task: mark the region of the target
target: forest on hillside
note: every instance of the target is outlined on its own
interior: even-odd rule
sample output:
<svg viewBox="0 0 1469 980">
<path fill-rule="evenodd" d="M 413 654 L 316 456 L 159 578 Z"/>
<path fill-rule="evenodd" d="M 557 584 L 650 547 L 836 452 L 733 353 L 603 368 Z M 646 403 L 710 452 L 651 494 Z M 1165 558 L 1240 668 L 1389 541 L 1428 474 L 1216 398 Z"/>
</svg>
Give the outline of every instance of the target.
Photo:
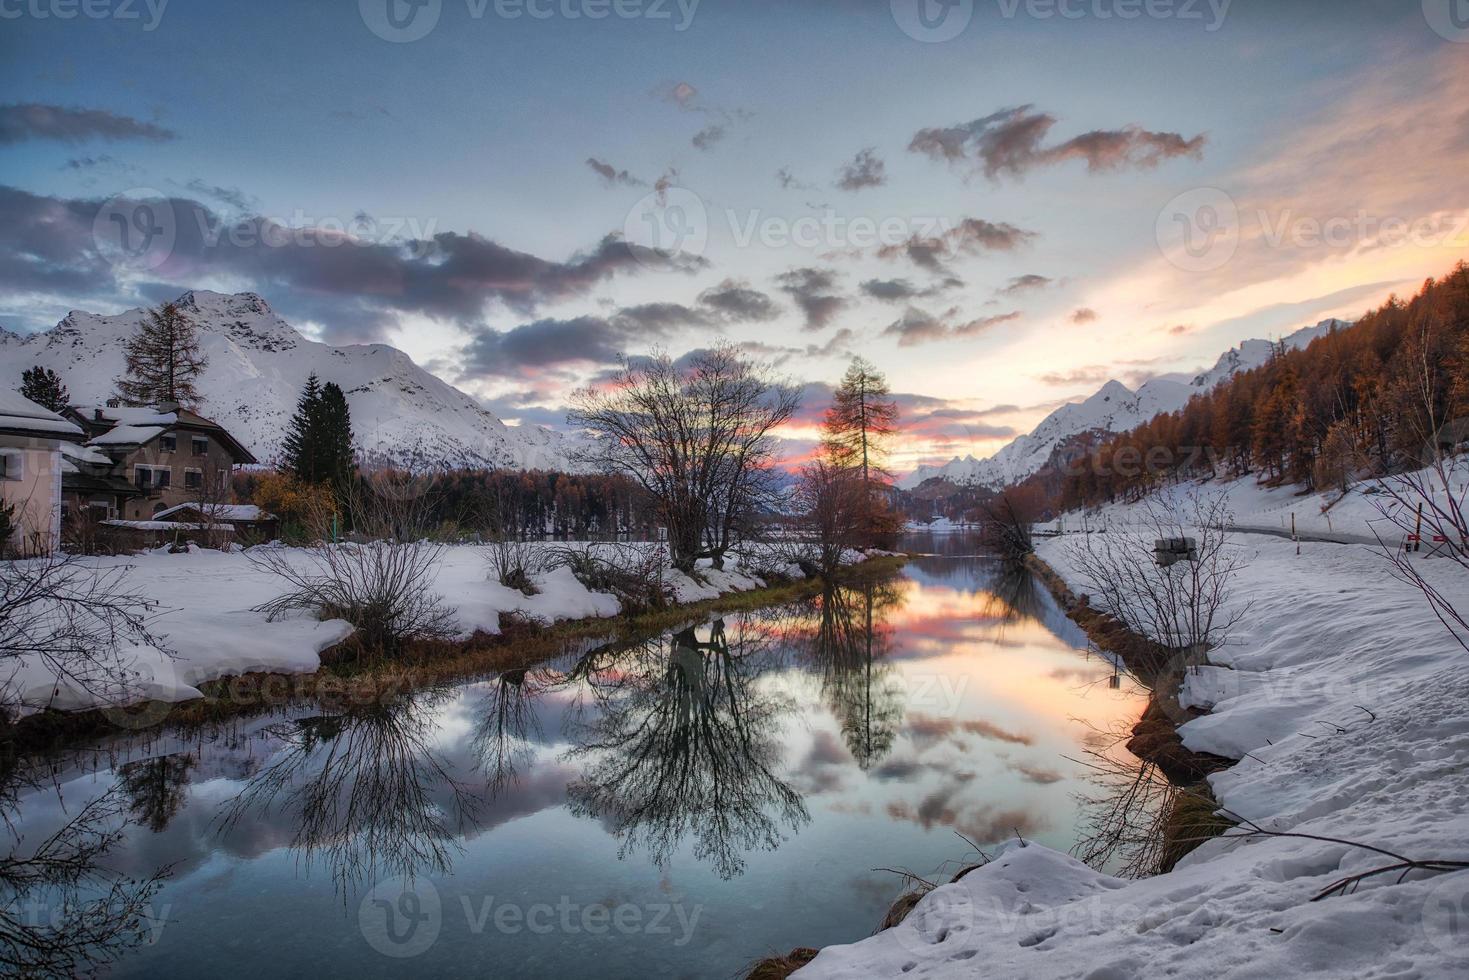
<svg viewBox="0 0 1469 980">
<path fill-rule="evenodd" d="M 1354 480 L 1394 472 L 1421 463 L 1446 444 L 1451 448 L 1468 439 L 1469 395 L 1469 266 L 1461 261 L 1447 277 L 1427 280 L 1418 294 L 1405 301 L 1395 296 L 1351 326 L 1334 331 L 1299 350 L 1278 349 L 1267 365 L 1239 374 L 1191 400 L 1183 410 L 1159 416 L 1127 433 L 1073 445 L 1059 468 L 1033 478 L 1030 490 L 1045 490 L 1061 510 L 1139 497 L 1158 484 L 1189 478 L 1254 474 L 1271 485 L 1294 484 L 1309 489 L 1344 488 Z"/>
</svg>

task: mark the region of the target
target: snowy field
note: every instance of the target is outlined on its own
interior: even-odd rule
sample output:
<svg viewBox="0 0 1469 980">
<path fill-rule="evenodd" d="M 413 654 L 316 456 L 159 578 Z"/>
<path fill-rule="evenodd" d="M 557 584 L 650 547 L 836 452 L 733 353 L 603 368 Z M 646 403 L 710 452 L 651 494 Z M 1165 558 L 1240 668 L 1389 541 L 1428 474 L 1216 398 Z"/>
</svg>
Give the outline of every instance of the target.
<svg viewBox="0 0 1469 980">
<path fill-rule="evenodd" d="M 1256 534 L 1236 534 L 1232 542 L 1250 557 L 1231 603 L 1250 603 L 1249 615 L 1228 644 L 1210 653 L 1214 663 L 1186 681 L 1184 700 L 1212 711 L 1180 729 L 1187 746 L 1242 760 L 1209 780 L 1222 806 L 1268 830 L 1347 839 L 1411 858 L 1469 861 L 1469 655 L 1452 639 L 1417 591 L 1391 577 L 1383 555 L 1365 544 L 1302 543 Z M 1394 863 L 1396 859 L 1364 849 L 1294 836 L 1207 842 L 1167 875 L 1129 882 L 1098 874 L 1066 855 L 1012 841 L 991 864 L 929 894 L 900 926 L 855 944 L 825 949 L 800 977 L 985 977 L 1109 980 L 1166 976 L 1416 978 L 1469 976 L 1469 871 L 1371 877 L 1353 894 L 1310 900 L 1345 876 Z M 1314 501 L 1243 486 L 1239 523 L 1271 519 L 1286 505 L 1305 515 Z M 1066 556 L 1076 534 L 1042 541 L 1039 554 L 1081 592 L 1079 578 Z M 1427 576 L 1468 603 L 1469 581 L 1447 560 L 1424 559 Z M 1376 516 L 1369 502 L 1354 501 L 1341 514 Z M 1115 507 L 1108 513 L 1119 524 L 1135 523 L 1137 514 Z M 1081 523 L 1072 515 L 1064 525 L 1074 532 Z"/>
<path fill-rule="evenodd" d="M 102 569 L 128 566 L 124 587 L 158 603 L 148 628 L 160 648 L 129 646 L 119 651 L 127 678 L 123 689 L 102 693 L 62 680 L 35 654 L 8 659 L 0 675 L 0 700 L 24 706 L 18 713 L 29 714 L 43 707 L 72 710 L 148 700 L 181 701 L 200 696 L 197 684 L 247 672 L 308 673 L 320 668 L 320 653 L 352 634 L 352 627 L 343 620 L 319 621 L 305 614 L 271 621 L 255 608 L 288 590 L 284 580 L 252 563 L 248 554 L 191 548 L 188 553 L 170 554 L 164 549 L 135 556 L 87 559 Z M 535 577 L 539 593 L 530 597 L 492 580 L 484 547 L 464 545 L 443 548 L 434 588 L 454 610 L 461 638 L 479 631 L 499 633 L 501 616 L 510 613 L 544 622 L 616 616 L 621 603 L 612 595 L 590 591 L 563 566 Z M 731 558 L 720 571 L 701 563 L 698 581 L 669 567 L 663 573 L 677 603 L 695 602 L 764 586 L 764 581 Z M 306 563 L 306 551 L 288 548 L 293 562 Z M 792 578 L 804 577 L 798 568 L 789 565 L 780 571 Z"/>
</svg>

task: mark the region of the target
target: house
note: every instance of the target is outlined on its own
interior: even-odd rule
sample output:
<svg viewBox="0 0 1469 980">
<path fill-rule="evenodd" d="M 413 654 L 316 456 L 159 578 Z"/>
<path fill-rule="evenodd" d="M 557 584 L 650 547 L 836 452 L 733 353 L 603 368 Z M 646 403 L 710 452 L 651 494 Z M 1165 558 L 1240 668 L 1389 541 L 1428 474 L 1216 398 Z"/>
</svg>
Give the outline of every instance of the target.
<svg viewBox="0 0 1469 980">
<path fill-rule="evenodd" d="M 229 526 L 236 535 L 236 540 L 269 541 L 278 536 L 279 518 L 252 504 L 234 504 L 189 502 L 169 508 L 154 515 L 154 521 L 176 521 L 200 525 Z"/>
<path fill-rule="evenodd" d="M 227 498 L 230 473 L 235 466 L 257 463 L 257 459 L 222 426 L 190 410 L 168 403 L 150 407 L 71 406 L 65 416 L 82 430 L 82 445 L 67 456 L 75 472 L 64 474 L 62 491 L 66 509 L 89 509 L 99 517 L 136 521 L 156 519 L 157 513 L 210 496 Z"/>
<path fill-rule="evenodd" d="M 60 541 L 62 458 L 61 441 L 81 437 L 80 428 L 60 415 L 30 401 L 14 391 L 0 389 L 0 503 L 15 508 L 9 519 L 14 528 L 7 541 L 0 541 L 0 551 L 21 555 L 49 553 Z"/>
</svg>

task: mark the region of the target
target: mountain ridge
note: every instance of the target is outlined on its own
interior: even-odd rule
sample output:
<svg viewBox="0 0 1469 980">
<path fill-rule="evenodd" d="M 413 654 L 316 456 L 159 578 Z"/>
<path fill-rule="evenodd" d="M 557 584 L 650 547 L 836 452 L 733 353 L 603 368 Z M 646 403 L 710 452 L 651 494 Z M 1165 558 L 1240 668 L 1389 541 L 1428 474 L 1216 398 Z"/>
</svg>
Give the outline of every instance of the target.
<svg viewBox="0 0 1469 980">
<path fill-rule="evenodd" d="M 900 489 L 912 489 L 935 477 L 959 485 L 998 489 L 1020 481 L 1040 470 L 1060 442 L 1089 431 L 1125 432 L 1160 414 L 1180 410 L 1194 394 L 1204 393 L 1232 375 L 1267 363 L 1273 344 L 1269 340 L 1249 339 L 1221 355 L 1213 367 L 1185 382 L 1177 379 L 1188 375 L 1171 375 L 1147 380 L 1134 391 L 1113 378 L 1086 399 L 1059 406 L 1030 432 L 1019 436 L 987 458 L 956 457 L 941 465 L 920 466 L 897 482 Z M 1333 330 L 1350 324 L 1334 317 L 1292 332 L 1280 341 L 1289 349 L 1298 349 Z"/>
<path fill-rule="evenodd" d="M 201 344 L 209 362 L 198 387 L 206 396 L 200 412 L 222 424 L 262 461 L 278 458 L 282 438 L 306 378 L 313 370 L 323 382 L 337 382 L 347 397 L 359 452 L 376 461 L 417 469 L 468 467 L 565 470 L 570 467 L 565 436 L 540 426 L 509 426 L 468 395 L 415 364 L 405 352 L 385 344 L 336 346 L 309 339 L 278 315 L 259 294 L 188 290 L 175 301 L 197 326 Z M 140 308 L 109 316 L 72 309 L 52 329 L 25 336 L 0 330 L 4 383 L 18 388 L 22 371 L 38 363 L 59 373 L 75 403 L 101 403 L 113 394 L 115 381 L 123 372 L 123 347 L 148 312 Z"/>
</svg>

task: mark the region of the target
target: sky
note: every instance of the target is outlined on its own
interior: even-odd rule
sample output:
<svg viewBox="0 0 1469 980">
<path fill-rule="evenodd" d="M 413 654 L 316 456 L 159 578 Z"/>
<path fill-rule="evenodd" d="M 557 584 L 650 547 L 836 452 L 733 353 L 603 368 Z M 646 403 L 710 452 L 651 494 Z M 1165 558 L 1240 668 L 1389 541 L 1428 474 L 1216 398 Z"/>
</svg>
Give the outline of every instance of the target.
<svg viewBox="0 0 1469 980">
<path fill-rule="evenodd" d="M 784 431 L 793 455 L 811 446 L 828 391 L 855 354 L 887 373 L 907 423 L 892 469 L 993 452 L 1064 402 L 1088 396 L 1105 381 L 1192 374 L 1245 338 L 1279 336 L 1332 315 L 1349 319 L 1469 257 L 1469 0 L 295 0 L 0 0 L 0 327 L 21 333 L 50 328 L 72 308 L 111 314 L 200 288 L 256 292 L 308 336 L 334 343 L 391 343 L 510 422 L 563 426 L 569 392 L 612 371 L 619 357 L 736 343 L 808 388 L 802 416 Z"/>
</svg>

